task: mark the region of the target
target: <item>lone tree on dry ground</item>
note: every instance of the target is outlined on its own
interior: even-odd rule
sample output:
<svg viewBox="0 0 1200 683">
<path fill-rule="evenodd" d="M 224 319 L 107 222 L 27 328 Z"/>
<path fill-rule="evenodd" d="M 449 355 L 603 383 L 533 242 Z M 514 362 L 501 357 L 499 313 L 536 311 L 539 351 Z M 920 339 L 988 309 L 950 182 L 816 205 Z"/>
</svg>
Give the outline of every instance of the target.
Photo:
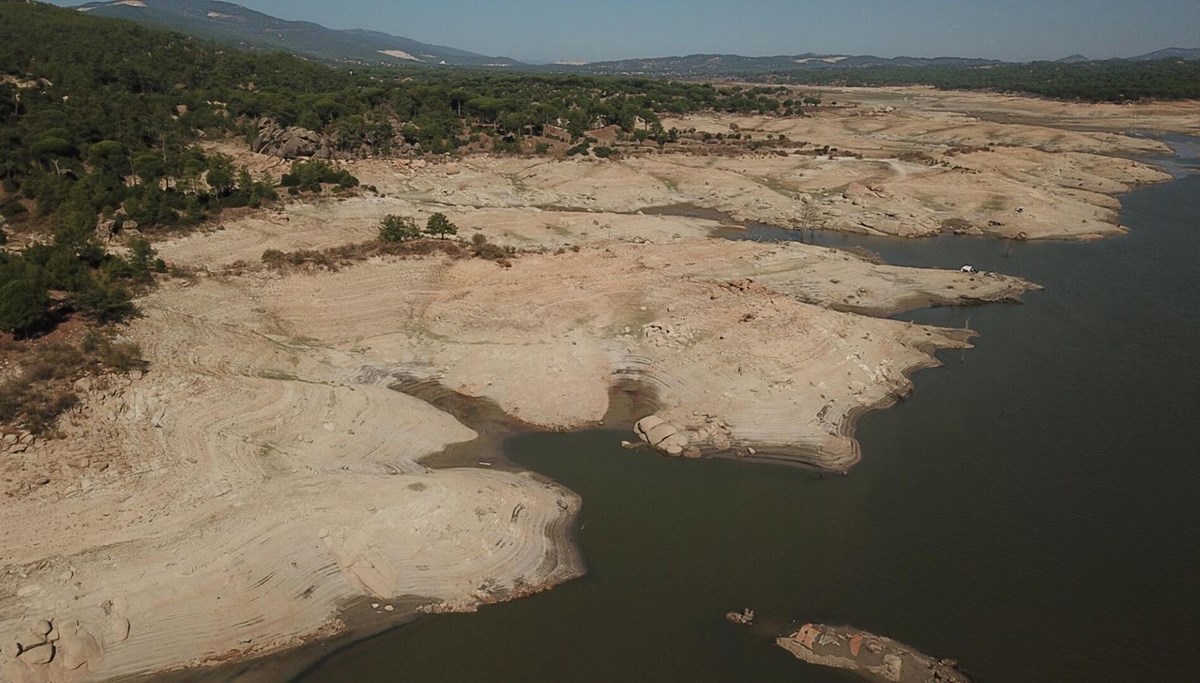
<svg viewBox="0 0 1200 683">
<path fill-rule="evenodd" d="M 379 238 L 384 241 L 391 242 L 402 242 L 420 237 L 420 230 L 414 221 L 410 218 L 388 214 L 382 221 L 379 230 Z"/>
<path fill-rule="evenodd" d="M 428 219 L 425 230 L 427 234 L 443 238 L 448 236 L 457 234 L 457 226 L 453 223 L 442 213 L 434 213 Z"/>
</svg>

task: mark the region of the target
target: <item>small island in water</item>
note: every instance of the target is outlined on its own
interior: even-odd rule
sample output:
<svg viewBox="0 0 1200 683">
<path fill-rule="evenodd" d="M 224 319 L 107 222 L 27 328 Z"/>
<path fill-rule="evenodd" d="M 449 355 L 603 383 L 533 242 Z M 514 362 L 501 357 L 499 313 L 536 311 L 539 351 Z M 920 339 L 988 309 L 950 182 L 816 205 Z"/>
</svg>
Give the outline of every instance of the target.
<svg viewBox="0 0 1200 683">
<path fill-rule="evenodd" d="M 777 644 L 802 660 L 812 664 L 848 670 L 871 683 L 971 683 L 971 679 L 957 668 L 957 663 L 951 660 L 938 660 L 925 655 L 908 646 L 887 638 L 852 628 L 809 623 L 802 626 L 792 634 L 778 638 Z"/>
</svg>

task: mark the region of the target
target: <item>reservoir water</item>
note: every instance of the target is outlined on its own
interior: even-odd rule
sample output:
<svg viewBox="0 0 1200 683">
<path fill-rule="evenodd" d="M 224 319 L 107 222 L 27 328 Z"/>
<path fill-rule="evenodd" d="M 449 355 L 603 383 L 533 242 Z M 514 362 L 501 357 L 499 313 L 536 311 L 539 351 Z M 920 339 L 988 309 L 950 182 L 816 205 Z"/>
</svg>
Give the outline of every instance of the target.
<svg viewBox="0 0 1200 683">
<path fill-rule="evenodd" d="M 858 425 L 864 460 L 847 476 L 820 477 L 800 470 L 719 460 L 681 461 L 619 448 L 628 433 L 617 431 L 517 435 L 505 444 L 509 458 L 582 494 L 579 539 L 589 575 L 528 599 L 483 608 L 478 614 L 430 617 L 336 651 L 299 676 L 299 681 L 853 681 L 847 674 L 805 665 L 773 645 L 772 638 L 795 620 L 849 624 L 895 638 L 931 655 L 956 659 L 982 683 L 1197 681 L 1200 619 L 1200 175 L 1186 175 L 1197 163 L 1195 142 L 1177 138 L 1176 182 L 1136 190 L 1123 198 L 1126 236 L 1090 243 L 1017 243 L 949 236 L 919 242 L 823 234 L 812 236 L 827 244 L 867 247 L 892 263 L 956 268 L 962 264 L 1024 276 L 1046 286 L 1017 305 L 930 309 L 897 317 L 979 331 L 975 350 L 942 353 L 943 366 L 915 374 L 915 395 L 895 407 L 866 415 Z M 755 608 L 760 618 L 750 629 L 725 622 L 724 611 Z M 798 236 L 759 226 L 744 236 L 757 239 Z"/>
</svg>

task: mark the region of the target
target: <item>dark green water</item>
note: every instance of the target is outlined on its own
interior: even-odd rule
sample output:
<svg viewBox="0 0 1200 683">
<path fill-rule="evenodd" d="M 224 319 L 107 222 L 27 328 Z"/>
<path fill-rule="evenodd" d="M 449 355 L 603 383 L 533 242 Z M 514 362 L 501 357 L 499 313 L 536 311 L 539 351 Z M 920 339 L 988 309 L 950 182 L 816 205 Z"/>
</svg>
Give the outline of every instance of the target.
<svg viewBox="0 0 1200 683">
<path fill-rule="evenodd" d="M 964 264 L 1028 277 L 1048 287 L 1022 304 L 920 311 L 899 317 L 980 331 L 976 350 L 943 354 L 945 367 L 919 372 L 914 397 L 891 409 L 867 415 L 858 426 L 864 460 L 849 476 L 821 478 L 791 469 L 724 461 L 669 460 L 618 447 L 623 431 L 520 435 L 506 444 L 510 458 L 583 494 L 580 540 L 590 571 L 586 577 L 530 599 L 485 608 L 479 614 L 428 618 L 333 653 L 299 681 L 851 681 L 845 674 L 804 665 L 773 645 L 770 638 L 793 620 L 847 623 L 896 638 L 932 655 L 956 658 L 983 683 L 1054 682 L 1196 681 L 1200 667 L 1200 498 L 1200 175 L 1128 194 L 1122 219 L 1132 234 L 1095 243 L 1018 243 L 949 237 L 917 242 L 820 235 L 821 242 L 865 245 L 894 263 L 954 267 Z M 750 630 L 724 622 L 723 612 L 744 607 L 757 609 L 760 622 Z M 759 227 L 750 238 L 781 235 Z"/>
</svg>

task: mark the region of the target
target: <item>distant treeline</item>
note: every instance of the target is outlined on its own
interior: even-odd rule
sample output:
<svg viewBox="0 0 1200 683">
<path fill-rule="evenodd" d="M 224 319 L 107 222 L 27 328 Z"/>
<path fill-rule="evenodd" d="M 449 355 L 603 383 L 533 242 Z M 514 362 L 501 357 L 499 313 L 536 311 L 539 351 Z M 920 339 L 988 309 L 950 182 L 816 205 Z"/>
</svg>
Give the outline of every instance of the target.
<svg viewBox="0 0 1200 683">
<path fill-rule="evenodd" d="M 263 118 L 320 132 L 332 154 L 387 154 L 401 147 L 432 153 L 450 152 L 472 142 L 492 139 L 495 151 L 518 151 L 521 137 L 542 135 L 547 125 L 562 127 L 577 144 L 588 130 L 612 124 L 638 137 L 669 141 L 659 116 L 707 110 L 748 113 L 792 113 L 804 104 L 780 88 L 678 82 L 658 79 L 435 69 L 340 68 L 289 55 L 240 52 L 193 38 L 38 3 L 0 0 L 0 216 L 10 222 L 82 231 L 110 218 L 117 228 L 133 220 L 143 231 L 196 223 L 229 206 L 256 205 L 277 195 L 269 179 L 253 176 L 223 155 L 205 152 L 197 142 L 232 135 L 254 140 Z M 780 83 L 867 85 L 927 84 L 937 87 L 1029 92 L 1051 97 L 1113 101 L 1200 96 L 1200 63 L 1163 60 L 1154 62 L 1050 63 L 980 67 L 886 67 L 777 73 L 771 78 Z M 319 189 L 322 183 L 347 188 L 356 184 L 352 177 L 316 163 L 295 177 L 288 191 Z"/>
<path fill-rule="evenodd" d="M 256 204 L 275 195 L 269 183 L 234 166 L 228 157 L 203 152 L 195 143 L 232 134 L 254 140 L 261 120 L 268 117 L 283 126 L 300 126 L 322 133 L 333 153 L 387 153 L 402 144 L 433 153 L 451 152 L 484 131 L 510 144 L 523 135 L 539 135 L 549 123 L 565 128 L 576 139 L 588 130 L 609 124 L 665 139 L 658 113 L 680 114 L 710 108 L 749 112 L 776 111 L 782 105 L 769 90 L 645 79 L 433 70 L 405 71 L 337 68 L 290 55 L 241 52 L 192 38 L 42 4 L 0 0 L 0 214 L 12 221 L 53 219 L 82 230 L 105 218 L 136 221 L 142 230 L 194 223 L 229 205 Z"/>
<path fill-rule="evenodd" d="M 1200 99 L 1200 60 L 1163 59 L 1150 61 L 1113 60 L 1077 63 L 1041 62 L 970 67 L 902 67 L 896 66 L 778 72 L 767 75 L 757 74 L 744 76 L 749 80 L 804 85 L 880 86 L 926 85 L 942 89 L 976 90 L 1023 93 L 1058 99 L 1094 102 L 1130 102 L 1148 100 Z"/>
</svg>

